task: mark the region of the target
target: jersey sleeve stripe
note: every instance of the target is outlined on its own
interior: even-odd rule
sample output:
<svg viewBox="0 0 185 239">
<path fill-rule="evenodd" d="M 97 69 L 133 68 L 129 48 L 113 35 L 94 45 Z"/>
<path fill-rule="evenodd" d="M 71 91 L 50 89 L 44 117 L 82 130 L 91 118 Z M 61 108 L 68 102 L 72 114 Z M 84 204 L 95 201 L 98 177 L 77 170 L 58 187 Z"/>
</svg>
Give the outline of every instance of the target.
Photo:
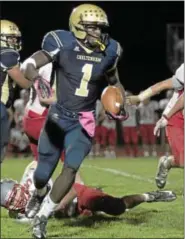
<svg viewBox="0 0 185 239">
<path fill-rule="evenodd" d="M 1 54 L 8 53 L 16 53 L 18 56 L 18 53 L 12 49 L 4 49 L 2 50 L 1 50 L 0 54 L 3 55 Z"/>
<path fill-rule="evenodd" d="M 43 47 L 43 46 L 45 42 L 45 41 L 49 35 L 50 33 L 50 32 L 46 34 L 43 39 L 41 46 L 42 49 Z"/>
<path fill-rule="evenodd" d="M 117 55 L 120 56 L 121 54 L 121 47 L 119 43 L 117 43 Z"/>
<path fill-rule="evenodd" d="M 63 45 L 61 41 L 55 32 L 52 31 L 51 34 L 55 40 L 59 48 L 62 47 L 63 47 Z"/>
<path fill-rule="evenodd" d="M 56 43 L 58 47 L 58 48 L 63 47 L 63 46 L 56 34 L 52 31 L 50 32 L 49 32 L 44 36 L 41 47 L 42 49 L 44 46 L 44 44 L 46 40 L 49 36 L 50 34 L 52 36 Z"/>
<path fill-rule="evenodd" d="M 3 72 L 7 70 L 9 68 L 7 67 L 5 65 L 4 66 L 2 62 L 0 62 L 0 66 L 1 66 Z"/>
</svg>

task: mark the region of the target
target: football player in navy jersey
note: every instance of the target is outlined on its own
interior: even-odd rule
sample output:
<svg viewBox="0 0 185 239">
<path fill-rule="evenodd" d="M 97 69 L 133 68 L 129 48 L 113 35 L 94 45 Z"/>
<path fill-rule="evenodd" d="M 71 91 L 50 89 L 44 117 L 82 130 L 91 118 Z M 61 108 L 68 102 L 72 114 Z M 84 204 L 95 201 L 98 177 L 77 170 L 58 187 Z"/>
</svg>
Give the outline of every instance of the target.
<svg viewBox="0 0 185 239">
<path fill-rule="evenodd" d="M 32 84 L 31 80 L 26 79 L 24 75 L 21 71 L 19 67 L 19 63 L 20 57 L 19 52 L 22 48 L 21 37 L 21 33 L 19 29 L 16 24 L 10 21 L 6 20 L 0 20 L 0 45 L 1 43 L 0 52 L 0 94 L 1 98 L 0 107 L 1 116 L 0 117 L 1 130 L 0 151 L 1 149 L 0 156 L 0 162 L 2 162 L 4 158 L 9 137 L 9 127 L 8 114 L 6 108 L 6 103 L 10 108 L 9 99 L 11 99 L 12 104 L 12 95 L 14 92 L 13 82 L 17 83 L 20 87 L 25 88 L 29 88 Z M 50 87 L 39 79 L 38 89 L 36 89 L 39 94 L 47 95 L 49 93 L 50 95 Z"/>
<path fill-rule="evenodd" d="M 28 88 L 31 84 L 31 82 L 25 78 L 19 67 L 19 63 L 20 57 L 19 52 L 21 49 L 21 33 L 19 29 L 16 24 L 10 21 L 6 20 L 0 20 L 0 45 L 1 43 L 0 52 L 0 97 L 1 95 L 0 110 L 1 114 L 0 116 L 1 122 L 0 120 L 1 127 L 0 154 L 0 162 L 2 162 L 4 158 L 9 137 L 9 126 L 8 115 L 6 107 L 10 107 L 10 103 L 9 99 L 13 99 L 14 87 L 13 82 L 19 84 L 23 88 Z"/>
<path fill-rule="evenodd" d="M 45 238 L 45 228 L 48 216 L 70 189 L 74 182 L 75 176 L 82 162 L 89 152 L 91 148 L 95 127 L 95 121 L 94 114 L 96 101 L 99 95 L 99 89 L 101 81 L 106 77 L 109 84 L 120 87 L 124 98 L 124 90 L 119 80 L 117 70 L 117 64 L 122 52 L 120 44 L 108 36 L 106 29 L 109 25 L 106 13 L 100 7 L 90 4 L 82 4 L 74 9 L 70 15 L 69 24 L 70 31 L 60 30 L 51 31 L 44 36 L 42 44 L 42 50 L 35 53 L 29 58 L 27 66 L 24 70 L 25 76 L 29 79 L 40 78 L 37 69 L 50 62 L 55 62 L 56 68 L 57 102 L 50 107 L 47 120 L 39 140 L 39 158 L 37 167 L 34 176 L 34 181 L 36 189 L 36 193 L 32 196 L 27 206 L 26 212 L 28 217 L 35 217 L 33 228 L 33 235 L 37 238 Z M 65 150 L 65 160 L 63 170 L 56 180 L 50 195 L 39 211 L 40 205 L 47 192 L 47 183 L 55 169 L 63 149 Z M 122 119 L 127 117 L 126 113 L 123 106 L 121 106 L 119 115 L 113 115 L 107 112 L 112 119 Z"/>
</svg>

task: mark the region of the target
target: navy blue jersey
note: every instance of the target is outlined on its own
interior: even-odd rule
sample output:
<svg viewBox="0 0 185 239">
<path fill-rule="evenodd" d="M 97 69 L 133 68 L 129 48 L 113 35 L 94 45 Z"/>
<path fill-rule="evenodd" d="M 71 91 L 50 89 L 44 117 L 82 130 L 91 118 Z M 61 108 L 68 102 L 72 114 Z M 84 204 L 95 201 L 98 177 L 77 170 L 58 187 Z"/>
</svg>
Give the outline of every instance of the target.
<svg viewBox="0 0 185 239">
<path fill-rule="evenodd" d="M 2 47 L 0 50 L 0 91 L 1 101 L 5 104 L 13 98 L 13 90 L 14 86 L 13 84 L 13 80 L 8 76 L 7 71 L 8 70 L 19 64 L 20 56 L 18 52 L 12 49 Z M 9 102 L 8 105 L 9 107 Z"/>
<path fill-rule="evenodd" d="M 82 45 L 77 40 L 71 32 L 62 30 L 50 31 L 44 38 L 42 45 L 42 49 L 48 53 L 53 59 L 57 64 L 56 70 L 57 98 L 58 103 L 64 107 L 69 110 L 78 112 L 83 111 L 89 111 L 94 110 L 96 101 L 98 97 L 100 84 L 105 78 L 103 77 L 107 71 L 116 66 L 116 64 L 120 54 L 120 47 L 119 43 L 112 39 L 110 39 L 110 43 L 107 48 L 105 52 L 94 52 L 89 50 Z"/>
</svg>

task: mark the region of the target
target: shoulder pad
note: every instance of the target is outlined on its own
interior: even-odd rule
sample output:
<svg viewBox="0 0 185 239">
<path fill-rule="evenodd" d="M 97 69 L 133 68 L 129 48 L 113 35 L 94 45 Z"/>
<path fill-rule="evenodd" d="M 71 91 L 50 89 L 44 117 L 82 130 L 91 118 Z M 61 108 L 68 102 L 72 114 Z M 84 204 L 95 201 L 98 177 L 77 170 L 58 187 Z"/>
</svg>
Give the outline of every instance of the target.
<svg viewBox="0 0 185 239">
<path fill-rule="evenodd" d="M 71 44 L 75 39 L 75 38 L 72 32 L 64 30 L 57 30 L 53 32 L 57 35 L 61 42 L 63 46 L 63 47 L 67 47 L 67 46 L 71 45 Z"/>
<path fill-rule="evenodd" d="M 53 57 L 57 55 L 59 53 L 60 49 L 66 47 L 66 45 L 70 45 L 72 41 L 73 39 L 74 41 L 74 37 L 72 33 L 68 31 L 62 30 L 55 30 L 47 33 L 44 37 L 42 43 L 42 49 L 48 53 L 49 53 L 51 57 Z"/>
<path fill-rule="evenodd" d="M 112 56 L 119 57 L 122 55 L 122 48 L 119 42 L 115 41 L 114 39 L 110 38 L 108 48 L 107 46 L 106 52 L 107 54 Z"/>
<path fill-rule="evenodd" d="M 4 48 L 6 49 L 1 49 L 0 54 L 0 58 L 1 68 L 5 71 L 12 68 L 17 65 L 19 65 L 20 56 L 18 52 L 12 49 Z"/>
</svg>

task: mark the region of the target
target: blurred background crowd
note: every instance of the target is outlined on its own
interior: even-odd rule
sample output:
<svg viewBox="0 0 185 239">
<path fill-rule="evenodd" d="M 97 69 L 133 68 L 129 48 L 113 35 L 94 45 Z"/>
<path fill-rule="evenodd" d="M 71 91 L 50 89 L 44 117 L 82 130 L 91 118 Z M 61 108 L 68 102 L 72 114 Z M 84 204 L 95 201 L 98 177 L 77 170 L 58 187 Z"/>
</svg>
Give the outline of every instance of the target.
<svg viewBox="0 0 185 239">
<path fill-rule="evenodd" d="M 97 100 L 96 109 L 96 128 L 93 148 L 89 155 L 90 158 L 102 156 L 109 158 L 115 158 L 118 156 L 134 157 L 143 156 L 147 157 L 160 155 L 165 153 L 169 153 L 168 145 L 165 136 L 165 132 L 162 132 L 160 138 L 156 138 L 153 133 L 153 130 L 156 123 L 172 95 L 173 91 L 166 91 L 166 97 L 158 101 L 156 100 L 148 100 L 136 107 L 126 107 L 130 117 L 125 121 L 122 122 L 118 121 L 110 120 L 106 117 L 102 108 L 101 100 Z M 23 130 L 23 119 L 25 108 L 29 98 L 29 90 L 20 90 L 19 98 L 14 101 L 13 109 L 9 109 L 9 114 L 11 123 L 10 140 L 8 150 L 15 157 L 26 157 L 30 155 L 29 140 Z M 132 93 L 126 90 L 126 95 L 131 95 Z"/>
</svg>

